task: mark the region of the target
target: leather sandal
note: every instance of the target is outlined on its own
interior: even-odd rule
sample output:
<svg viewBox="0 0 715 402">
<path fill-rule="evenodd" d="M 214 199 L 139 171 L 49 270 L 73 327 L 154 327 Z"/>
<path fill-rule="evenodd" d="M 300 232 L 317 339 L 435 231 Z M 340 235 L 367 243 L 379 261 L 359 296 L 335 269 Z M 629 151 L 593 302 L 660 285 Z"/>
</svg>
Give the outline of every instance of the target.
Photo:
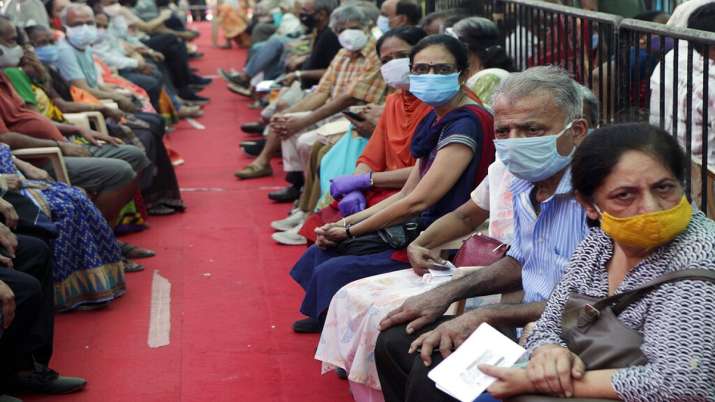
<svg viewBox="0 0 715 402">
<path fill-rule="evenodd" d="M 123 242 L 120 241 L 119 244 L 122 255 L 126 258 L 137 259 L 148 258 L 153 257 L 157 254 L 154 251 Z"/>
<path fill-rule="evenodd" d="M 272 169 L 270 165 L 261 166 L 261 167 L 254 165 L 249 165 L 234 173 L 235 176 L 240 179 L 250 179 L 271 176 L 273 173 Z"/>
</svg>

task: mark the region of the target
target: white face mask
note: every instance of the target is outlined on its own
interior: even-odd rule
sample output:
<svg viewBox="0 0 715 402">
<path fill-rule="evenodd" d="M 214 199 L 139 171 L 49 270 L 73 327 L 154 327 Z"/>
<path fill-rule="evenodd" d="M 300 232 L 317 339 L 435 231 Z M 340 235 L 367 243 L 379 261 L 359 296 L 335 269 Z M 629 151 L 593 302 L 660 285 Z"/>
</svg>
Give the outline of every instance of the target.
<svg viewBox="0 0 715 402">
<path fill-rule="evenodd" d="M 401 58 L 397 59 L 394 59 L 381 66 L 381 73 L 386 84 L 397 89 L 409 89 L 409 83 L 410 65 L 409 58 Z"/>
<path fill-rule="evenodd" d="M 80 49 L 84 49 L 89 46 L 97 40 L 97 31 L 96 26 L 92 25 L 78 25 L 80 26 L 68 27 L 66 29 L 66 33 L 68 41 L 75 47 Z"/>
<path fill-rule="evenodd" d="M 379 29 L 384 33 L 390 30 L 389 17 L 382 15 L 380 15 L 377 20 L 376 24 Z"/>
<path fill-rule="evenodd" d="M 365 32 L 361 30 L 357 29 L 347 29 L 342 31 L 338 37 L 339 42 L 343 48 L 349 51 L 355 52 L 360 50 L 367 44 L 368 38 Z"/>
<path fill-rule="evenodd" d="M 96 39 L 96 41 L 92 43 L 100 43 L 108 39 L 109 35 L 108 30 L 105 28 L 97 28 Z"/>
<path fill-rule="evenodd" d="M 7 47 L 3 45 L 0 45 L 0 50 L 3 54 L 0 54 L 0 68 L 13 67 L 17 67 L 24 53 L 23 49 L 18 45 L 11 47 Z"/>
</svg>

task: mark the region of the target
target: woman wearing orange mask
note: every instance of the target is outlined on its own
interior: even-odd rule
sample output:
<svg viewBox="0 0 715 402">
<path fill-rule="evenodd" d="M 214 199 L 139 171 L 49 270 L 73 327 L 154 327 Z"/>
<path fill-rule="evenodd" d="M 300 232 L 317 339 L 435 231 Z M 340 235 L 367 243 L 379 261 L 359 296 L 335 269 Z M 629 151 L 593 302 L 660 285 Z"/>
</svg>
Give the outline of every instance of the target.
<svg viewBox="0 0 715 402">
<path fill-rule="evenodd" d="M 601 398 L 631 401 L 711 401 L 715 392 L 715 313 L 715 223 L 691 205 L 686 197 L 683 184 L 688 161 L 675 139 L 663 130 L 643 124 L 624 124 L 596 130 L 586 138 L 575 154 L 572 164 L 573 187 L 589 218 L 597 225 L 574 253 L 562 281 L 551 296 L 544 313 L 526 342 L 531 357 L 526 368 L 479 367 L 486 373 L 499 379 L 488 389 L 492 396 L 498 398 L 527 394 L 544 394 L 563 397 Z M 610 327 L 599 337 L 588 329 L 607 320 L 607 315 L 619 325 Z M 621 296 L 652 282 L 679 276 L 629 298 Z M 597 354 L 578 339 L 583 330 L 602 347 Z M 623 330 L 636 340 L 631 351 L 623 352 L 626 341 Z M 590 299 L 589 304 L 574 309 L 577 298 Z M 603 359 L 613 353 L 613 360 Z M 608 303 L 597 302 L 607 297 Z"/>
</svg>

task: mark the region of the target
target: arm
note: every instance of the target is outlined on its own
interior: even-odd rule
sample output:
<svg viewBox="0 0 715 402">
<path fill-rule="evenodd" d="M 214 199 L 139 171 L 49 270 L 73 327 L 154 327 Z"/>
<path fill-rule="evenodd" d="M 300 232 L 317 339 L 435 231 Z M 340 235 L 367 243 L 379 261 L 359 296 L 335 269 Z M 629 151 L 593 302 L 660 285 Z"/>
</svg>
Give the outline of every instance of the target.
<svg viewBox="0 0 715 402">
<path fill-rule="evenodd" d="M 431 167 L 415 186 L 414 190 L 404 189 L 400 192 L 407 193 L 404 197 L 393 205 L 379 212 L 362 222 L 354 226 L 351 230 L 353 235 L 365 234 L 398 223 L 411 216 L 417 215 L 440 200 L 453 186 L 470 163 L 474 153 L 469 147 L 459 144 L 451 144 L 442 148 L 438 153 Z"/>
<path fill-rule="evenodd" d="M 305 117 L 303 124 L 305 128 L 335 114 L 353 105 L 357 104 L 360 100 L 353 97 L 347 94 L 343 94 L 337 96 L 324 104 Z"/>
<path fill-rule="evenodd" d="M 413 244 L 423 247 L 427 249 L 432 249 L 453 240 L 471 233 L 489 217 L 489 211 L 483 210 L 470 199 L 455 210 L 443 216 L 433 223 L 414 240 Z"/>
<path fill-rule="evenodd" d="M 285 110 L 283 113 L 301 112 L 314 110 L 325 104 L 329 97 L 328 93 L 321 92 L 315 91 L 304 98 L 293 106 Z"/>
<path fill-rule="evenodd" d="M 87 91 L 97 98 L 102 99 L 109 99 L 113 100 L 118 103 L 121 109 L 128 112 L 134 111 L 135 108 L 130 99 L 119 93 L 98 88 L 91 88 L 85 80 L 72 80 L 70 84 Z"/>
<path fill-rule="evenodd" d="M 378 172 L 374 172 L 372 177 L 373 181 L 373 187 L 378 188 L 402 188 L 405 184 L 412 170 L 412 167 L 408 167 L 391 171 Z"/>
</svg>

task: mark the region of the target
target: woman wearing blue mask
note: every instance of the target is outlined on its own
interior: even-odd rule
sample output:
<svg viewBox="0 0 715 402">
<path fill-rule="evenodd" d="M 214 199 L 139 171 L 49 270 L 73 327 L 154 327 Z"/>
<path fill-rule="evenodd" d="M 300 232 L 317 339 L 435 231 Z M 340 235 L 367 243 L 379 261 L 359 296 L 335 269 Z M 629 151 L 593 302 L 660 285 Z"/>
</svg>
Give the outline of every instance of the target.
<svg viewBox="0 0 715 402">
<path fill-rule="evenodd" d="M 334 294 L 343 286 L 357 279 L 406 268 L 408 264 L 404 255 L 395 255 L 396 250 L 402 250 L 418 233 L 440 217 L 464 203 L 475 186 L 485 176 L 488 166 L 494 159 L 494 150 L 491 137 L 493 122 L 492 115 L 475 100 L 475 96 L 462 86 L 468 66 L 467 50 L 458 40 L 445 34 L 423 38 L 410 52 L 409 92 L 433 108 L 416 127 L 410 151 L 417 161 L 402 189 L 391 197 L 365 210 L 347 217 L 339 222 L 316 229 L 317 241 L 302 257 L 293 268 L 291 275 L 307 292 L 300 311 L 309 317 L 294 324 L 295 332 L 319 332 L 327 309 Z"/>
</svg>

